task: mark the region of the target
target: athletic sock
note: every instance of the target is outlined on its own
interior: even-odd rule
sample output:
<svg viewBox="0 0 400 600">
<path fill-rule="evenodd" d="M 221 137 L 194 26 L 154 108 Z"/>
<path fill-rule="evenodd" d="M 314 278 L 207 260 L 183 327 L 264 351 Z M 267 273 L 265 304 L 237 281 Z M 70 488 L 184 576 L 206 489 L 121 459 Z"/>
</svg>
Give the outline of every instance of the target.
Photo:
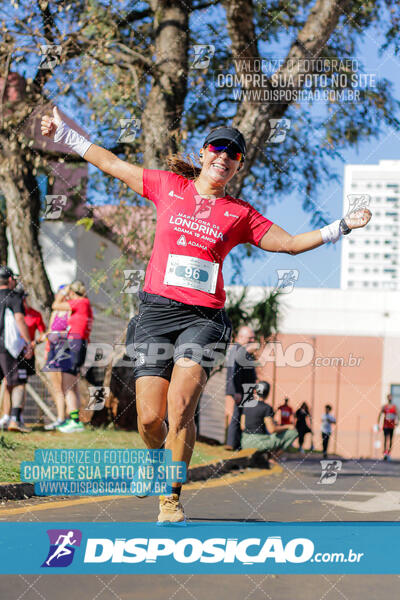
<svg viewBox="0 0 400 600">
<path fill-rule="evenodd" d="M 179 499 L 180 496 L 182 487 L 180 486 L 178 486 L 174 487 L 174 486 L 170 489 L 172 489 L 171 494 L 177 494 Z"/>
<path fill-rule="evenodd" d="M 17 420 L 15 421 L 19 421 L 22 410 L 21 408 L 11 408 L 11 418 Z"/>
<path fill-rule="evenodd" d="M 77 409 L 72 411 L 71 410 L 69 417 L 76 422 L 79 422 L 79 410 Z"/>
</svg>

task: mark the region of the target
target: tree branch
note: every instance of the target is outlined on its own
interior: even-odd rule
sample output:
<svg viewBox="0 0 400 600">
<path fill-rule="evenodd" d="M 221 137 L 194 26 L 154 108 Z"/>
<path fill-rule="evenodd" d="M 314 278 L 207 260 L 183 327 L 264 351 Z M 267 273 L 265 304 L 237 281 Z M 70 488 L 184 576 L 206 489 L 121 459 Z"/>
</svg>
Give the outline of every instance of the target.
<svg viewBox="0 0 400 600">
<path fill-rule="evenodd" d="M 128 13 L 126 17 L 122 19 L 128 23 L 132 23 L 134 22 L 153 15 L 153 12 L 150 7 L 141 11 L 137 10 L 133 10 Z"/>
<path fill-rule="evenodd" d="M 196 10 L 200 10 L 208 8 L 212 6 L 216 6 L 218 4 L 218 0 L 211 0 L 211 1 L 198 4 L 198 5 L 193 6 L 193 11 Z"/>
</svg>

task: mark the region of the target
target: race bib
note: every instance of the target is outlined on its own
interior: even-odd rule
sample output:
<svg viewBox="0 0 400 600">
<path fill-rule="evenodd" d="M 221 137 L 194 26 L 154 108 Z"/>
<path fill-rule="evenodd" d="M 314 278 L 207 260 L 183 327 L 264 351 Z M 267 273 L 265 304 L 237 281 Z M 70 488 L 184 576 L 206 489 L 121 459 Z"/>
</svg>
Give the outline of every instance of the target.
<svg viewBox="0 0 400 600">
<path fill-rule="evenodd" d="M 164 284 L 191 288 L 210 293 L 215 293 L 219 268 L 219 263 L 214 263 L 210 261 L 188 256 L 169 254 L 164 280 Z"/>
</svg>

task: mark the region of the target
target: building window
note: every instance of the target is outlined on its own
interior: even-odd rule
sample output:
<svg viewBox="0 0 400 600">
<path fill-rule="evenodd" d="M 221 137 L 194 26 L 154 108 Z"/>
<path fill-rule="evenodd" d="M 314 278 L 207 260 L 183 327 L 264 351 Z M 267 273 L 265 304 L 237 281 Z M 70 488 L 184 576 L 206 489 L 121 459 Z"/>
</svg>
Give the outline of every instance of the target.
<svg viewBox="0 0 400 600">
<path fill-rule="evenodd" d="M 393 404 L 395 404 L 398 409 L 399 413 L 400 411 L 400 384 L 391 384 L 390 387 L 390 392 L 392 396 L 392 400 Z"/>
</svg>

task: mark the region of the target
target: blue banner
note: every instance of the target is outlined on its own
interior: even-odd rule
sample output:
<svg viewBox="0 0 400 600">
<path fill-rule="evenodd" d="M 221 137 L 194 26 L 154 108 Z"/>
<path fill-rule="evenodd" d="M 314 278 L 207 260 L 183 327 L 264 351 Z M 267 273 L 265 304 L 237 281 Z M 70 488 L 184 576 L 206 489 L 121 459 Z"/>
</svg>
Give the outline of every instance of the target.
<svg viewBox="0 0 400 600">
<path fill-rule="evenodd" d="M 17 574 L 76 573 L 101 574 L 111 573 L 126 574 L 174 573 L 197 574 L 268 574 L 400 574 L 400 522 L 280 523 L 191 523 L 184 525 L 158 526 L 154 523 L 0 523 L 0 573 Z"/>
<path fill-rule="evenodd" d="M 35 453 L 35 461 L 25 461 L 20 464 L 20 481 L 34 483 L 35 494 L 39 496 L 58 495 L 64 496 L 126 495 L 163 495 L 171 493 L 173 482 L 186 482 L 186 464 L 182 461 L 172 461 L 172 450 L 126 449 L 37 449 Z"/>
</svg>

